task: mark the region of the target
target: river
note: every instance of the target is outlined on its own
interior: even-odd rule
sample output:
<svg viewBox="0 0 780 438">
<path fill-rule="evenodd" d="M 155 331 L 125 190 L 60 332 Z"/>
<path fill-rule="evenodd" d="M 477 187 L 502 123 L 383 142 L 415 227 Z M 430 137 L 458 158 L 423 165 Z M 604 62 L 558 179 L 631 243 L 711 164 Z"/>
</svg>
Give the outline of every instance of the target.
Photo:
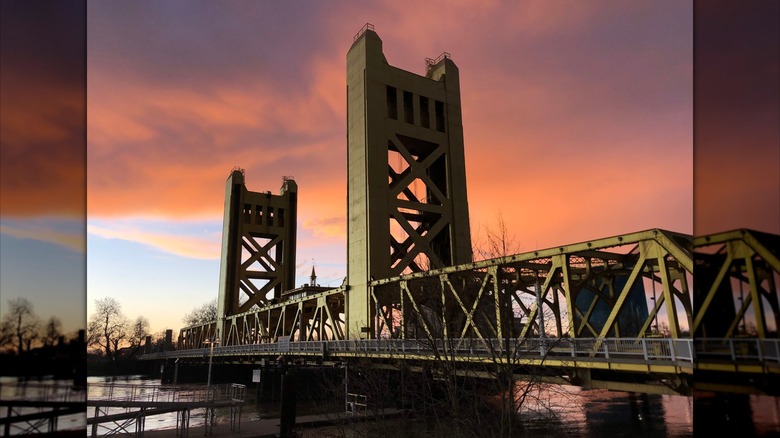
<svg viewBox="0 0 780 438">
<path fill-rule="evenodd" d="M 74 390 L 72 380 L 60 380 L 44 378 L 38 380 L 20 381 L 16 376 L 0 376 L 0 400 L 30 400 L 71 401 L 81 401 L 85 399 L 83 390 Z M 8 435 L 23 435 L 48 431 L 48 423 L 44 420 L 30 422 L 12 423 L 8 430 Z M 57 420 L 57 431 L 72 431 L 86 428 L 86 416 L 82 413 L 60 416 Z M 28 407 L 22 408 L 14 407 L 15 414 L 30 414 L 40 412 L 41 408 Z M 0 419 L 9 416 L 9 410 L 4 408 L 0 410 Z"/>
<path fill-rule="evenodd" d="M 551 422 L 555 424 L 554 429 L 562 434 L 574 436 L 648 436 L 681 437 L 692 436 L 693 422 L 693 411 L 692 398 L 679 396 L 636 394 L 603 390 L 584 390 L 577 387 L 559 386 L 542 388 L 539 395 L 523 404 L 520 415 L 528 434 L 538 430 L 539 436 L 549 435 Z M 278 415 L 279 402 L 257 404 L 251 401 L 242 410 L 242 422 Z M 176 428 L 176 415 L 172 413 L 149 417 L 146 421 L 146 430 Z M 123 384 L 158 384 L 159 380 L 144 379 L 139 376 L 126 376 L 114 381 Z M 195 411 L 191 416 L 190 426 L 196 428 L 203 426 L 203 413 Z M 299 415 L 316 412 L 316 406 L 301 402 L 296 410 Z M 92 385 L 89 390 L 92 397 L 101 397 L 104 386 Z M 228 422 L 229 412 L 217 412 L 217 423 Z M 90 376 L 88 384 L 107 383 L 110 379 Z M 100 427 L 97 434 L 105 435 L 109 432 L 108 428 Z M 307 435 L 317 436 L 310 431 Z"/>
<path fill-rule="evenodd" d="M 522 436 L 551 436 L 549 425 L 554 422 L 554 435 L 564 436 L 627 437 L 647 436 L 672 438 L 694 436 L 694 402 L 692 397 L 639 394 L 602 390 L 590 390 L 566 386 L 557 386 L 540 392 L 542 396 L 524 403 L 520 413 L 525 432 Z M 780 436 L 780 403 L 775 397 L 750 396 L 732 396 L 726 402 L 718 398 L 697 398 L 696 409 L 701 418 L 697 418 L 697 430 L 719 428 L 720 432 L 728 431 L 737 432 L 741 436 Z M 32 399 L 37 393 L 36 385 L 23 385 L 14 378 L 0 377 L 0 398 L 7 399 L 22 395 Z M 242 422 L 278 416 L 279 402 L 257 404 L 251 401 L 242 410 Z M 173 429 L 176 425 L 176 415 L 172 413 L 149 417 L 146 421 L 146 430 Z M 86 420 L 83 415 L 72 415 L 59 419 L 58 430 L 86 429 Z M 112 380 L 102 377 L 88 377 L 88 397 L 99 397 L 103 387 L 94 384 L 104 384 Z M 123 376 L 113 380 L 118 383 L 152 385 L 159 384 L 159 379 L 148 379 L 141 376 Z M 308 403 L 298 403 L 297 414 L 316 413 L 317 405 Z M 203 425 L 203 413 L 193 412 L 190 422 L 193 431 Z M 304 437 L 325 436 L 329 428 L 304 431 Z M 217 424 L 229 422 L 229 412 L 217 412 Z M 70 381 L 44 381 L 36 382 L 66 388 Z M 109 435 L 109 429 L 102 427 L 98 429 L 98 435 Z M 247 391 L 252 394 L 252 387 Z"/>
</svg>

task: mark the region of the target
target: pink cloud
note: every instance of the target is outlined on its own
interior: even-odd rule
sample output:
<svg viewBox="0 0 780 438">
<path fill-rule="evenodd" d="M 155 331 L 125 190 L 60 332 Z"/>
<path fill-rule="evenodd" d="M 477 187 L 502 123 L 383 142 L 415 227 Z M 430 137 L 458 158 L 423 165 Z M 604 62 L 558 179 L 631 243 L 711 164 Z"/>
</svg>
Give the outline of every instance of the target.
<svg viewBox="0 0 780 438">
<path fill-rule="evenodd" d="M 689 96 L 673 100 L 668 87 L 684 90 L 691 71 L 649 46 L 635 53 L 610 40 L 602 44 L 596 35 L 590 45 L 605 51 L 578 54 L 572 48 L 606 20 L 615 20 L 616 11 L 552 2 L 525 2 L 517 5 L 500 2 L 456 2 L 446 8 L 424 3 L 414 15 L 394 1 L 356 6 L 338 4 L 323 10 L 319 26 L 310 30 L 316 50 L 286 58 L 291 77 L 282 80 L 261 69 L 242 70 L 227 79 L 192 79 L 179 83 L 147 74 L 134 74 L 132 59 L 91 65 L 89 89 L 89 214 L 102 217 L 138 214 L 165 218 L 222 217 L 225 178 L 235 165 L 246 169 L 248 190 L 277 192 L 282 175 L 293 175 L 299 185 L 299 224 L 321 237 L 343 238 L 346 212 L 345 113 L 345 55 L 354 34 L 367 20 L 377 26 L 389 63 L 422 74 L 424 59 L 448 50 L 460 68 L 468 180 L 472 224 L 485 222 L 501 210 L 509 225 L 521 232 L 547 236 L 542 242 L 631 231 L 625 227 L 681 226 L 690 220 L 690 210 L 669 211 L 690 199 L 691 113 Z M 642 4 L 619 10 L 631 20 L 650 11 Z M 119 87 L 111 67 L 122 64 L 126 72 Z M 631 93 L 656 97 L 639 105 Z M 641 74 L 660 64 L 664 68 L 650 77 Z M 618 60 L 613 65 L 602 60 L 611 56 Z"/>
<path fill-rule="evenodd" d="M 82 232 L 65 230 L 63 227 L 50 222 L 45 222 L 32 220 L 14 224 L 4 223 L 0 223 L 0 234 L 6 234 L 17 238 L 26 239 L 30 239 L 50 243 L 64 247 L 84 255 L 86 247 L 84 234 Z"/>
<path fill-rule="evenodd" d="M 192 236 L 184 236 L 150 232 L 140 230 L 134 227 L 116 227 L 110 228 L 88 224 L 87 233 L 107 239 L 118 239 L 141 243 L 169 253 L 189 258 L 202 259 L 219 259 L 221 251 L 221 241 L 216 235 L 211 238 L 200 238 Z"/>
<path fill-rule="evenodd" d="M 311 230 L 314 237 L 319 238 L 331 238 L 333 237 L 342 239 L 346 238 L 346 219 L 343 215 L 338 217 L 329 217 L 307 220 L 302 224 L 303 228 Z"/>
</svg>

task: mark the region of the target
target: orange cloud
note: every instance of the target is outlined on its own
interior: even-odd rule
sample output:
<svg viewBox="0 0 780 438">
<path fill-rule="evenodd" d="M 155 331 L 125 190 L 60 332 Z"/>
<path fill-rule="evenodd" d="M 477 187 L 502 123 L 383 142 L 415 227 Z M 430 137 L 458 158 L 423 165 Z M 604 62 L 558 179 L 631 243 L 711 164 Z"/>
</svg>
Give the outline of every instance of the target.
<svg viewBox="0 0 780 438">
<path fill-rule="evenodd" d="M 138 215 L 162 218 L 221 218 L 225 180 L 233 166 L 245 168 L 248 190 L 277 192 L 283 175 L 293 175 L 299 185 L 299 224 L 320 238 L 343 238 L 346 212 L 345 99 L 344 56 L 353 35 L 366 20 L 376 26 L 390 64 L 422 74 L 424 59 L 448 50 L 460 68 L 469 198 L 473 225 L 488 222 L 501 210 L 508 224 L 529 239 L 558 244 L 564 239 L 596 238 L 646 227 L 681 227 L 675 231 L 689 232 L 690 210 L 682 207 L 691 199 L 690 56 L 684 56 L 690 45 L 662 51 L 644 40 L 636 48 L 619 36 L 639 16 L 652 11 L 642 4 L 627 6 L 618 12 L 581 6 L 546 2 L 503 3 L 499 2 L 456 2 L 446 8 L 426 3 L 414 14 L 395 2 L 354 5 L 331 5 L 318 20 L 319 27 L 309 29 L 315 48 L 284 60 L 290 77 L 280 78 L 265 70 L 238 65 L 230 78 L 202 75 L 178 83 L 166 71 L 158 75 L 136 71 L 131 59 L 109 59 L 90 66 L 89 145 L 89 215 L 99 217 Z M 121 87 L 110 67 L 124 66 Z M 629 22 L 604 30 L 604 21 Z"/>
<path fill-rule="evenodd" d="M 96 79 L 89 110 L 89 215 L 110 216 L 136 213 L 172 217 L 197 217 L 221 215 L 225 179 L 234 166 L 246 168 L 248 190 L 260 191 L 278 185 L 282 175 L 295 174 L 300 166 L 293 163 L 321 155 L 332 155 L 333 139 L 340 138 L 337 120 L 342 117 L 335 93 L 320 93 L 316 84 L 314 92 L 287 93 L 261 82 L 201 89 L 157 89 L 154 84 L 130 83 L 118 90 L 106 90 L 101 80 Z M 336 66 L 319 63 L 314 67 L 335 76 Z M 277 172 L 269 172 L 268 168 L 278 168 Z"/>
<path fill-rule="evenodd" d="M 336 217 L 329 217 L 306 220 L 303 224 L 303 228 L 310 229 L 315 237 L 322 238 L 330 238 L 328 237 L 342 238 L 346 238 L 346 219 L 343 215 Z"/>
<path fill-rule="evenodd" d="M 26 76 L 20 72 L 3 70 L 1 125 L 2 123 L 2 147 L 0 151 L 0 194 L 3 216 L 65 215 L 71 217 L 84 216 L 85 158 L 83 119 L 84 101 L 80 90 L 56 85 L 44 80 Z"/>
</svg>

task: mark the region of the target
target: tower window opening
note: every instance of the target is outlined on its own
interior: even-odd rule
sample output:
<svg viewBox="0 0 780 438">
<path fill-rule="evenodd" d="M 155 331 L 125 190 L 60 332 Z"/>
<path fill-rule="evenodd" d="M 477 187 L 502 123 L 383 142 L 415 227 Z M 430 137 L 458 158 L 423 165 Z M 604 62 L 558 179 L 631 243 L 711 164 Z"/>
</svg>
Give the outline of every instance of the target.
<svg viewBox="0 0 780 438">
<path fill-rule="evenodd" d="M 406 123 L 414 124 L 414 116 L 413 99 L 413 95 L 411 92 L 403 91 L 404 109 L 404 115 Z"/>
<path fill-rule="evenodd" d="M 436 100 L 435 103 L 435 111 L 436 125 L 436 129 L 441 132 L 445 132 L 444 108 L 443 102 Z"/>
<path fill-rule="evenodd" d="M 243 214 L 244 222 L 246 223 L 250 223 L 251 219 L 252 208 L 251 204 L 244 204 L 243 209 Z"/>
<path fill-rule="evenodd" d="M 420 95 L 420 111 L 421 123 L 422 127 L 426 128 L 430 128 L 429 102 L 429 98 Z"/>
<path fill-rule="evenodd" d="M 397 92 L 396 88 L 388 85 L 386 93 L 387 95 L 387 117 L 392 119 L 397 120 L 398 116 L 397 111 Z"/>
<path fill-rule="evenodd" d="M 268 222 L 267 225 L 272 226 L 274 226 L 274 208 L 272 207 L 268 207 L 268 211 L 267 218 Z"/>
</svg>

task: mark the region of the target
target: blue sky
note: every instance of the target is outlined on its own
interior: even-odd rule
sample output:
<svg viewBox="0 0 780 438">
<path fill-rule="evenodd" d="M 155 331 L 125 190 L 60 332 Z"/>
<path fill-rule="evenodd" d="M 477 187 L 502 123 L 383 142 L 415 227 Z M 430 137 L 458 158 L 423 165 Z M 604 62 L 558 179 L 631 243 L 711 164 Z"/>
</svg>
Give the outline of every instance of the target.
<svg viewBox="0 0 780 438">
<path fill-rule="evenodd" d="M 84 293 L 86 282 L 86 267 L 83 248 L 84 222 L 75 219 L 41 218 L 36 219 L 33 224 L 29 222 L 3 218 L 0 222 L 2 241 L 0 245 L 0 260 L 2 260 L 2 274 L 0 278 L 0 288 L 2 292 L 0 308 L 7 305 L 7 299 L 18 296 L 28 298 L 33 305 L 35 312 L 44 322 L 54 315 L 61 320 L 63 331 L 69 335 L 80 328 L 84 328 L 86 301 Z M 63 243 L 51 243 L 58 240 Z"/>
</svg>

